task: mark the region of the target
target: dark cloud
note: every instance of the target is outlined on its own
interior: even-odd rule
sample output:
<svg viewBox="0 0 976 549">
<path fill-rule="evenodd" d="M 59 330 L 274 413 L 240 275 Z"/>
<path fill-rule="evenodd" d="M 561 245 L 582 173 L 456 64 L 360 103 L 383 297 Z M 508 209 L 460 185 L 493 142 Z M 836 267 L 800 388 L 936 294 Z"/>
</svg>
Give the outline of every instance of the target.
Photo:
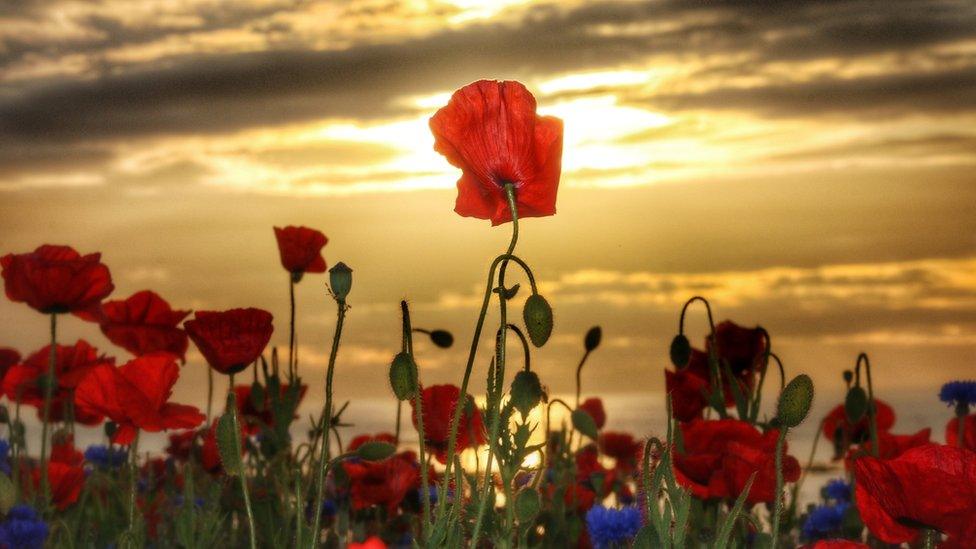
<svg viewBox="0 0 976 549">
<path fill-rule="evenodd" d="M 949 133 L 940 133 L 908 138 L 889 138 L 861 140 L 830 146 L 809 148 L 768 156 L 774 160 L 798 160 L 845 157 L 850 158 L 878 156 L 904 158 L 914 158 L 950 154 L 968 157 L 976 162 L 976 135 Z"/>
</svg>

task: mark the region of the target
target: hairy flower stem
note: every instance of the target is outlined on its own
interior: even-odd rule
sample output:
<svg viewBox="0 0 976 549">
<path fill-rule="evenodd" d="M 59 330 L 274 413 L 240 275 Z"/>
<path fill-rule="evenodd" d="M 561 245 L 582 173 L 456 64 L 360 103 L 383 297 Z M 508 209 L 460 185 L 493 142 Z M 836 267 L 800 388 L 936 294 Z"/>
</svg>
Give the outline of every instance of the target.
<svg viewBox="0 0 976 549">
<path fill-rule="evenodd" d="M 213 391 L 214 385 L 214 379 L 213 368 L 209 367 L 207 368 L 208 374 L 207 403 L 207 424 L 211 424 L 212 412 Z"/>
<path fill-rule="evenodd" d="M 501 395 L 501 383 L 504 379 L 506 360 L 507 312 L 507 289 L 505 285 L 505 277 L 508 260 L 502 263 L 499 274 L 497 291 L 499 295 L 500 327 L 499 334 L 496 341 L 496 364 L 495 379 L 499 388 L 494 398 L 488 398 L 490 418 L 489 450 L 485 472 L 483 494 L 479 501 L 474 531 L 471 540 L 472 544 L 477 545 L 492 484 L 492 471 L 493 459 L 497 451 L 499 425 L 500 421 Z M 513 227 L 512 237 L 506 255 L 511 255 L 518 241 L 518 213 L 516 203 L 514 186 L 510 183 L 505 185 L 505 191 L 512 217 Z M 489 386 L 488 391 L 489 397 L 495 390 Z M 506 502 L 506 506 L 511 506 L 512 502 Z"/>
<path fill-rule="evenodd" d="M 310 547 L 314 548 L 318 546 L 320 541 L 321 507 L 324 496 L 324 482 L 330 447 L 330 438 L 329 433 L 332 423 L 332 402 L 333 398 L 332 389 L 335 364 L 345 316 L 348 307 L 343 299 L 337 299 L 337 322 L 334 334 L 327 370 L 325 389 L 326 395 L 323 413 L 322 431 L 323 439 L 317 468 L 316 493 L 316 498 L 313 503 L 315 509 L 311 542 Z"/>
<path fill-rule="evenodd" d="M 227 401 L 228 407 L 231 414 L 236 450 L 238 452 L 240 465 L 238 473 L 242 491 L 248 521 L 250 545 L 251 549 L 257 549 L 256 529 L 250 497 L 243 457 L 240 422 L 236 397 L 236 393 L 234 390 L 234 377 L 231 373 Z"/>
<path fill-rule="evenodd" d="M 135 437 L 130 446 L 130 486 L 128 515 L 129 525 L 129 531 L 132 536 L 135 536 L 136 526 L 136 508 L 137 492 L 138 460 L 139 430 L 137 430 Z"/>
<path fill-rule="evenodd" d="M 581 395 L 581 376 L 582 370 L 591 351 L 588 348 L 584 353 L 580 361 L 576 370 L 576 406 L 578 409 L 580 405 Z"/>
<path fill-rule="evenodd" d="M 50 501 L 50 492 L 48 468 L 48 439 L 51 402 L 56 379 L 55 369 L 57 357 L 56 340 L 56 333 L 57 317 L 56 313 L 50 313 L 50 349 L 48 369 L 44 387 L 44 399 L 42 421 L 41 462 L 41 474 L 40 491 L 45 504 Z"/>
<path fill-rule="evenodd" d="M 295 281 L 294 276 L 291 276 L 289 284 L 290 312 L 289 333 L 289 359 L 288 370 L 291 377 L 294 378 L 297 372 L 297 343 L 295 325 L 296 312 L 295 289 Z"/>
<path fill-rule="evenodd" d="M 431 519 L 429 483 L 428 473 L 430 469 L 426 464 L 425 432 L 423 410 L 423 392 L 420 384 L 418 367 L 415 360 L 413 360 L 413 372 L 415 392 L 414 400 L 415 404 L 419 442 L 419 462 L 421 466 L 421 493 L 423 513 L 423 527 L 420 533 L 422 545 L 424 545 L 428 536 Z M 408 305 L 406 301 L 401 301 L 403 333 L 403 351 L 413 357 L 412 332 Z M 398 406 L 397 426 L 399 431 L 399 410 Z M 462 399 L 464 395 L 459 395 L 459 407 Z"/>
<path fill-rule="evenodd" d="M 783 503 L 782 501 L 784 480 L 782 466 L 782 460 L 783 450 L 788 429 L 784 426 L 780 430 L 776 445 L 775 463 L 776 475 L 776 487 L 774 505 L 772 540 L 772 549 L 777 549 L 779 538 L 779 532 Z"/>
<path fill-rule="evenodd" d="M 870 451 L 874 457 L 879 457 L 879 445 L 877 425 L 877 418 L 875 401 L 873 395 L 873 387 L 871 375 L 871 366 L 867 354 L 862 352 L 858 355 L 855 371 L 856 378 L 860 381 L 860 371 L 862 362 L 865 366 L 868 391 L 868 403 L 869 427 L 872 446 Z"/>
<path fill-rule="evenodd" d="M 957 446 L 961 449 L 966 447 L 965 435 L 966 419 L 968 415 L 968 406 L 964 405 L 957 406 Z"/>
</svg>

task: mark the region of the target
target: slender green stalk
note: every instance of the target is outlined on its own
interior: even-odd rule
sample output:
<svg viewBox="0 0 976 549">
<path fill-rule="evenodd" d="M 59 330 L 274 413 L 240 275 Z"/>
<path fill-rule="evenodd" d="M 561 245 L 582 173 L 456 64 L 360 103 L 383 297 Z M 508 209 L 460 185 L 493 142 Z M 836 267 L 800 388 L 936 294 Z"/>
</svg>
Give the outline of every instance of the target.
<svg viewBox="0 0 976 549">
<path fill-rule="evenodd" d="M 862 352 L 858 356 L 855 370 L 858 378 L 858 380 L 862 361 L 865 366 L 868 390 L 868 400 L 869 428 L 872 446 L 872 454 L 875 458 L 879 456 L 879 446 L 876 411 L 876 406 L 873 394 L 873 387 L 871 373 L 871 366 L 867 354 Z"/>
<path fill-rule="evenodd" d="M 960 406 L 960 411 L 957 411 L 957 446 L 960 448 L 966 448 L 965 433 L 965 425 L 968 414 L 968 406 Z"/>
<path fill-rule="evenodd" d="M 591 351 L 588 348 L 584 353 L 580 361 L 576 370 L 576 405 L 577 409 L 580 405 L 581 395 L 581 373 L 584 365 Z"/>
<path fill-rule="evenodd" d="M 44 399 L 42 420 L 41 463 L 41 474 L 40 491 L 45 504 L 50 501 L 50 493 L 48 463 L 48 442 L 50 410 L 54 387 L 57 382 L 55 370 L 57 357 L 56 342 L 57 313 L 50 313 L 50 348 L 48 370 L 44 390 Z"/>
<path fill-rule="evenodd" d="M 130 446 L 130 486 L 128 516 L 130 534 L 134 536 L 136 528 L 136 508 L 137 492 L 138 460 L 139 431 L 137 429 L 135 437 Z"/>
<path fill-rule="evenodd" d="M 783 504 L 782 499 L 782 495 L 784 482 L 782 466 L 782 459 L 783 449 L 788 428 L 781 427 L 777 440 L 775 457 L 776 479 L 776 488 L 774 506 L 772 541 L 772 548 L 776 549 L 779 542 L 779 530 Z"/>
<path fill-rule="evenodd" d="M 400 442 L 401 418 L 402 414 L 402 402 L 397 398 L 397 404 L 395 426 L 395 443 L 394 445 L 398 447 Z"/>
<path fill-rule="evenodd" d="M 213 368 L 207 366 L 208 376 L 207 399 L 207 422 L 208 426 L 211 423 L 212 413 L 213 391 L 214 387 L 214 379 Z"/>
<path fill-rule="evenodd" d="M 300 463 L 296 471 L 295 486 L 296 510 L 296 530 L 295 547 L 298 548 L 302 547 L 302 537 L 303 521 L 302 516 L 304 512 L 304 508 L 301 488 L 302 482 L 301 466 Z"/>
<path fill-rule="evenodd" d="M 289 284 L 290 312 L 290 319 L 289 326 L 290 330 L 289 337 L 289 363 L 288 367 L 290 376 L 296 375 L 297 365 L 297 343 L 295 325 L 296 312 L 295 289 L 295 283 L 294 276 L 291 276 Z"/>
<path fill-rule="evenodd" d="M 421 531 L 421 541 L 425 542 L 429 533 L 431 518 L 429 482 L 429 468 L 426 464 L 425 431 L 423 409 L 423 393 L 420 382 L 418 367 L 414 358 L 413 363 L 413 372 L 415 392 L 414 404 L 416 412 L 419 441 L 419 462 L 421 466 L 421 496 L 423 512 L 423 527 Z M 401 307 L 403 318 L 403 350 L 413 358 L 412 332 L 408 305 L 406 301 L 401 301 Z M 399 418 L 400 407 L 398 406 L 397 428 L 399 432 Z M 459 395 L 459 407 L 465 395 Z"/>
<path fill-rule="evenodd" d="M 246 468 L 242 458 L 238 473 L 245 505 L 245 508 L 248 521 L 250 545 L 251 549 L 257 549 L 257 543 L 255 522 L 250 498 L 246 472 Z M 242 454 L 242 446 L 240 424 L 236 401 L 236 393 L 233 388 L 234 386 L 233 375 L 230 376 L 230 388 L 228 394 L 228 402 L 232 416 L 236 451 Z"/>
<path fill-rule="evenodd" d="M 327 371 L 325 388 L 326 396 L 323 414 L 322 431 L 323 439 L 317 469 L 316 492 L 316 498 L 313 504 L 315 508 L 311 543 L 310 547 L 314 548 L 318 546 L 320 540 L 321 506 L 324 495 L 324 483 L 330 447 L 330 438 L 329 433 L 332 422 L 332 402 L 333 396 L 332 389 L 335 364 L 345 316 L 348 308 L 344 299 L 337 299 L 337 322 L 334 334 Z"/>
</svg>

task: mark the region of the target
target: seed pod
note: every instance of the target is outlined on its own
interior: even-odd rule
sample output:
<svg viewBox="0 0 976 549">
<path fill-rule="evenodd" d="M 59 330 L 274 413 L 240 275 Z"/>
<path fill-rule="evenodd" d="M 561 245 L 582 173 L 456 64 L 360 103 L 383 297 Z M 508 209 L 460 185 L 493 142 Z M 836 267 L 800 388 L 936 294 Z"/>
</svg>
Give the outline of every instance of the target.
<svg viewBox="0 0 976 549">
<path fill-rule="evenodd" d="M 850 370 L 844 370 L 842 375 L 844 380 L 846 384 L 850 384 L 853 380 L 854 376 L 854 372 Z"/>
<path fill-rule="evenodd" d="M 352 280 L 352 270 L 341 261 L 329 269 L 330 283 L 331 289 L 336 299 L 341 302 L 345 300 L 351 290 Z"/>
<path fill-rule="evenodd" d="M 600 345 L 602 337 L 602 330 L 600 326 L 592 326 L 585 335 L 584 341 L 585 351 L 590 352 L 596 349 Z"/>
<path fill-rule="evenodd" d="M 402 352 L 395 356 L 391 364 L 389 373 L 391 386 L 396 397 L 401 401 L 408 400 L 414 396 L 417 389 L 415 381 L 414 372 L 416 367 L 413 358 L 408 353 Z"/>
<path fill-rule="evenodd" d="M 527 487 L 522 489 L 516 494 L 514 504 L 515 514 L 519 522 L 524 525 L 530 522 L 537 516 L 541 509 L 541 499 L 539 494 L 534 488 Z"/>
<path fill-rule="evenodd" d="M 682 369 L 687 365 L 690 360 L 691 352 L 691 346 L 687 337 L 682 334 L 679 334 L 674 337 L 670 346 L 670 358 L 673 365 L 678 369 Z"/>
<path fill-rule="evenodd" d="M 551 307 L 544 297 L 538 294 L 533 294 L 527 299 L 523 309 L 523 316 L 529 337 L 535 347 L 542 347 L 548 340 L 551 334 L 553 327 L 553 317 Z"/>
<path fill-rule="evenodd" d="M 453 336 L 449 331 L 443 330 L 433 330 L 430 334 L 430 338 L 435 345 L 441 348 L 450 348 L 453 344 L 454 340 Z"/>
<path fill-rule="evenodd" d="M 804 421 L 810 409 L 814 393 L 814 387 L 811 378 L 805 374 L 801 374 L 792 379 L 781 392 L 777 408 L 777 416 L 782 426 L 789 428 L 794 428 Z"/>
<path fill-rule="evenodd" d="M 597 440 L 598 436 L 598 429 L 592 416 L 584 410 L 580 409 L 577 409 L 572 412 L 571 417 L 573 427 L 585 435 L 594 440 Z"/>
<path fill-rule="evenodd" d="M 858 385 L 850 389 L 847 394 L 845 400 L 845 411 L 847 418 L 850 423 L 856 423 L 864 417 L 868 410 L 868 397 L 864 389 Z"/>
<path fill-rule="evenodd" d="M 369 441 L 359 446 L 356 451 L 357 456 L 362 459 L 368 461 L 381 461 L 391 456 L 395 453 L 396 449 L 393 445 L 385 442 L 375 441 Z"/>
<path fill-rule="evenodd" d="M 227 474 L 232 475 L 239 474 L 241 470 L 242 466 L 240 447 L 238 444 L 238 434 L 232 412 L 226 412 L 219 418 L 216 430 L 216 441 L 221 462 Z"/>
<path fill-rule="evenodd" d="M 510 392 L 513 405 L 519 411 L 523 418 L 527 416 L 531 410 L 539 404 L 543 397 L 543 390 L 538 375 L 534 372 L 530 371 L 521 370 L 515 376 L 512 382 Z"/>
</svg>

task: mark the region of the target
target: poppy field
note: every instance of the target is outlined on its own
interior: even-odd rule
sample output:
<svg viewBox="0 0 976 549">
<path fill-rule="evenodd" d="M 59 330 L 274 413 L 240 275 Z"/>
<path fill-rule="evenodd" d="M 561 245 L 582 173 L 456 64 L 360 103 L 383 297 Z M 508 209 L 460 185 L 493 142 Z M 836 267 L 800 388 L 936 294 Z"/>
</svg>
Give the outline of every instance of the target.
<svg viewBox="0 0 976 549">
<path fill-rule="evenodd" d="M 455 212 L 511 231 L 508 247 L 486 261 L 488 273 L 472 273 L 472 280 L 486 280 L 474 329 L 428 330 L 413 326 L 409 301 L 400 302 L 401 346 L 388 351 L 392 432 L 361 432 L 345 441 L 341 388 L 333 388 L 335 370 L 341 367 L 345 318 L 356 298 L 355 269 L 323 257 L 326 235 L 310 227 L 273 228 L 290 294 L 290 319 L 251 306 L 219 311 L 177 310 L 150 288 L 125 297 L 115 296 L 111 270 L 98 253 L 81 253 L 66 245 L 40 244 L 34 251 L 4 251 L 0 264 L 7 299 L 37 311 L 38 327 L 49 327 L 50 343 L 40 349 L 0 348 L 0 423 L 0 549 L 55 547 L 362 547 L 534 547 L 791 548 L 976 547 L 976 380 L 947 380 L 932 405 L 945 408 L 945 422 L 911 434 L 898 430 L 897 411 L 874 388 L 870 355 L 851 356 L 849 364 L 832 366 L 847 397 L 822 418 L 810 414 L 818 388 L 777 354 L 775 333 L 717 317 L 721 304 L 693 294 L 674 315 L 676 334 L 654 363 L 670 365 L 646 374 L 665 378 L 667 428 L 649 439 L 606 428 L 607 414 L 600 396 L 584 390 L 581 373 L 604 339 L 600 326 L 581 334 L 580 361 L 565 365 L 564 375 L 575 378 L 575 397 L 557 398 L 532 366 L 532 355 L 550 341 L 558 311 L 541 292 L 535 276 L 547 266 L 518 252 L 519 218 L 555 216 L 563 150 L 563 121 L 536 113 L 535 97 L 520 82 L 479 80 L 460 89 L 429 119 L 435 150 L 460 171 Z M 325 376 L 308 374 L 299 366 L 295 287 L 317 283 L 336 314 Z M 815 458 L 791 452 L 790 433 L 801 424 L 817 423 L 820 448 L 832 455 L 836 476 L 819 487 L 818 502 L 800 500 Z M 456 365 L 455 384 L 426 384 L 414 348 L 415 338 L 428 338 L 438 347 L 469 344 L 466 363 Z M 173 387 L 187 368 L 207 369 L 209 384 L 206 402 L 173 402 Z M 99 350 L 84 340 L 64 341 L 58 332 L 67 322 L 95 324 L 114 347 Z M 325 400 L 310 430 L 301 431 L 297 412 L 310 385 L 324 388 Z M 75 445 L 75 426 L 103 429 L 104 442 L 81 449 Z M 140 434 L 166 432 L 169 444 L 162 453 L 140 450 Z M 690 317 L 707 319 L 709 332 L 697 335 L 684 327 Z M 23 419 L 35 413 L 43 428 L 30 437 Z M 274 331 L 289 333 L 287 347 L 269 347 Z M 471 394 L 472 379 L 486 380 L 486 394 Z M 227 394 L 214 391 L 219 375 L 229 378 Z M 498 325 L 488 323 L 489 310 L 497 311 Z"/>
</svg>

